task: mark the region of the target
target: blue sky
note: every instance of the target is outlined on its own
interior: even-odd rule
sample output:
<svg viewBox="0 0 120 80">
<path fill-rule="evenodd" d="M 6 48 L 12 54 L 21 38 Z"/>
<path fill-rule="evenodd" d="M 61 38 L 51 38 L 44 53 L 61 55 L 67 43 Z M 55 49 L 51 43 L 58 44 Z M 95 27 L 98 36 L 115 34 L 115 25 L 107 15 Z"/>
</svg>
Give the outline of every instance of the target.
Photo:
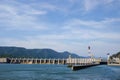
<svg viewBox="0 0 120 80">
<path fill-rule="evenodd" d="M 120 4 L 120 0 L 0 0 L 0 46 L 15 46 L 29 48 L 50 48 L 55 50 L 59 52 L 68 51 L 83 56 L 87 56 L 88 52 L 87 48 L 90 44 L 91 48 L 91 52 L 96 56 L 100 56 L 105 57 L 107 53 L 112 53 L 110 54 L 116 53 L 120 51 Z"/>
</svg>

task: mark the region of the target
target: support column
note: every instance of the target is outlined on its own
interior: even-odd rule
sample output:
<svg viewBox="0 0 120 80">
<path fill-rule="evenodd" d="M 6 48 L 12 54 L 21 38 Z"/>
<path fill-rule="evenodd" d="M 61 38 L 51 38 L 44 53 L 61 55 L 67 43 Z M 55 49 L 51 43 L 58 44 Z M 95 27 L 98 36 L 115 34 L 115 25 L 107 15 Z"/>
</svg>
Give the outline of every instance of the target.
<svg viewBox="0 0 120 80">
<path fill-rule="evenodd" d="M 58 64 L 60 64 L 59 58 L 58 60 Z"/>
<path fill-rule="evenodd" d="M 52 59 L 53 64 L 55 64 L 55 59 Z"/>
<path fill-rule="evenodd" d="M 40 58 L 40 63 L 38 64 L 41 64 L 41 60 Z"/>
</svg>

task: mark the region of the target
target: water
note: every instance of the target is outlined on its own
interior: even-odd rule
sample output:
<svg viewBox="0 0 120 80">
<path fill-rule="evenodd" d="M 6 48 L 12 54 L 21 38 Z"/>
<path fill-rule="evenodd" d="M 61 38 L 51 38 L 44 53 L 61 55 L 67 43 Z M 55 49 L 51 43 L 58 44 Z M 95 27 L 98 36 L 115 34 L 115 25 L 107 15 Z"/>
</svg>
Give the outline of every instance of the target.
<svg viewBox="0 0 120 80">
<path fill-rule="evenodd" d="M 68 68 L 64 65 L 47 65 L 31 64 L 0 64 L 0 80 L 120 80 L 120 67 L 115 67 L 103 65 L 93 67 L 77 71 L 73 71 L 69 68 Z"/>
</svg>

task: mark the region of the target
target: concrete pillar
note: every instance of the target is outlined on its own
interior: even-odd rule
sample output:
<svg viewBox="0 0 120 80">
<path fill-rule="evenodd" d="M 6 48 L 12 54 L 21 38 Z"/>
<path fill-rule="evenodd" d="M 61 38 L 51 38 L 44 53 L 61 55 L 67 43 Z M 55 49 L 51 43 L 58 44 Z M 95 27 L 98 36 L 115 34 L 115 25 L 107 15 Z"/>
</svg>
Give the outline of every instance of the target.
<svg viewBox="0 0 120 80">
<path fill-rule="evenodd" d="M 39 59 L 39 64 L 41 64 L 41 59 Z"/>
<path fill-rule="evenodd" d="M 64 59 L 62 59 L 62 64 L 65 64 Z"/>
<path fill-rule="evenodd" d="M 57 60 L 58 64 L 60 64 L 59 58 L 58 60 L 57 58 L 58 62 Z"/>
<path fill-rule="evenodd" d="M 48 64 L 51 64 L 51 59 L 49 59 Z"/>
<path fill-rule="evenodd" d="M 44 59 L 44 64 L 46 64 L 46 59 Z"/>
<path fill-rule="evenodd" d="M 54 65 L 55 63 L 55 59 L 54 58 L 52 62 L 53 62 Z"/>
</svg>

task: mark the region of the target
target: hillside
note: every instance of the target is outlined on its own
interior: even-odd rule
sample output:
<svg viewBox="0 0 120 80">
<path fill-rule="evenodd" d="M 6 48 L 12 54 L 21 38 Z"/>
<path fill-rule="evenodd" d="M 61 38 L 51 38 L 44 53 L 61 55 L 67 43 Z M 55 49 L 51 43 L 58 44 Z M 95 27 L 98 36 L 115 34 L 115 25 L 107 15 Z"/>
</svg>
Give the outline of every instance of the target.
<svg viewBox="0 0 120 80">
<path fill-rule="evenodd" d="M 115 57 L 120 58 L 120 52 L 117 53 L 112 55 L 111 57 Z"/>
<path fill-rule="evenodd" d="M 66 51 L 64 52 L 58 52 L 51 49 L 28 49 L 21 47 L 0 47 L 0 57 L 11 57 L 16 58 L 14 57 L 21 58 L 19 57 L 24 58 L 22 57 L 29 58 L 68 58 L 69 54 L 70 55 L 73 57 L 81 57 L 75 54 L 70 53 Z"/>
</svg>

